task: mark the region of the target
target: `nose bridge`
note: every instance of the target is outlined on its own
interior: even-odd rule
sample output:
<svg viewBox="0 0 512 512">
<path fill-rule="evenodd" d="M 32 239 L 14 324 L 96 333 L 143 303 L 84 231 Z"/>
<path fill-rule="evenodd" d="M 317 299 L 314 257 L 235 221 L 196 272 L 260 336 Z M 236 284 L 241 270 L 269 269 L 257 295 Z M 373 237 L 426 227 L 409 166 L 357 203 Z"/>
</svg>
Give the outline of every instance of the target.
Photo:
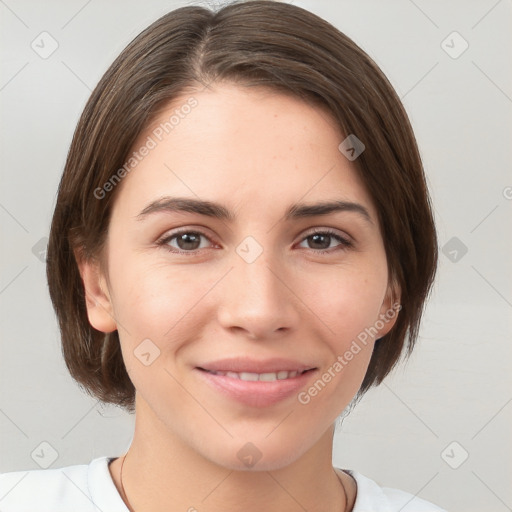
<svg viewBox="0 0 512 512">
<path fill-rule="evenodd" d="M 276 269 L 280 268 L 279 262 L 275 256 L 275 252 L 272 248 L 273 239 L 271 235 L 265 239 L 265 247 L 253 236 L 248 236 L 235 248 L 236 256 L 234 259 L 235 273 L 238 277 L 241 286 L 245 286 L 247 291 L 254 294 L 257 300 L 275 300 L 280 292 L 279 280 L 276 276 Z"/>
<path fill-rule="evenodd" d="M 282 275 L 282 271 L 278 261 L 273 257 L 271 249 L 258 249 L 253 240 L 246 240 L 237 247 L 232 270 L 222 292 L 221 306 L 219 310 L 219 321 L 227 328 L 237 327 L 242 328 L 255 337 L 266 337 L 279 329 L 292 327 L 299 317 L 293 299 L 293 295 L 285 284 L 286 277 Z"/>
<path fill-rule="evenodd" d="M 276 276 L 276 264 L 272 265 L 271 258 L 262 255 L 256 260 L 250 263 L 242 261 L 237 264 L 235 270 L 238 274 L 241 287 L 241 297 L 247 296 L 253 299 L 253 303 L 257 304 L 261 303 L 262 306 L 271 302 L 284 302 L 276 300 L 282 293 L 282 284 Z"/>
</svg>

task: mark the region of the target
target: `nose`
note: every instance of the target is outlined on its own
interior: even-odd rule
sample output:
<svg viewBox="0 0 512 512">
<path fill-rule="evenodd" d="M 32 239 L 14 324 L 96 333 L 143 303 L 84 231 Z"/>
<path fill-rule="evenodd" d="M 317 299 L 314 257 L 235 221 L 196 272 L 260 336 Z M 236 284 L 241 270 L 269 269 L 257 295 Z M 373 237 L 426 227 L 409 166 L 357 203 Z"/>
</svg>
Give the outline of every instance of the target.
<svg viewBox="0 0 512 512">
<path fill-rule="evenodd" d="M 280 266 L 266 258 L 263 253 L 256 261 L 248 263 L 241 259 L 234 262 L 234 267 L 224 281 L 220 294 L 221 302 L 218 310 L 218 321 L 224 328 L 233 332 L 243 333 L 248 338 L 261 340 L 274 338 L 281 335 L 286 331 L 294 330 L 297 326 L 300 318 L 300 300 L 294 292 L 291 273 L 283 270 Z"/>
</svg>

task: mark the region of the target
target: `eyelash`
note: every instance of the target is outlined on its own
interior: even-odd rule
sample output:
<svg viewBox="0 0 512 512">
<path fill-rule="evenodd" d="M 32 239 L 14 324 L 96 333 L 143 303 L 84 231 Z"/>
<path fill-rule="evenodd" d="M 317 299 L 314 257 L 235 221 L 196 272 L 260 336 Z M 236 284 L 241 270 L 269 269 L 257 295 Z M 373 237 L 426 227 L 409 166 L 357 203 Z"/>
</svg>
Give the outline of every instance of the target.
<svg viewBox="0 0 512 512">
<path fill-rule="evenodd" d="M 338 250 L 347 250 L 354 247 L 353 242 L 348 239 L 343 237 L 334 231 L 328 228 L 323 229 L 318 229 L 307 234 L 301 241 L 302 242 L 308 238 L 318 234 L 323 235 L 327 235 L 333 238 L 340 242 L 340 245 L 334 248 L 317 250 L 313 249 L 307 249 L 315 253 L 320 254 L 332 253 Z M 188 251 L 179 250 L 172 248 L 168 245 L 170 241 L 183 234 L 194 234 L 202 236 L 209 240 L 211 242 L 210 238 L 202 232 L 189 229 L 182 229 L 167 236 L 157 242 L 157 245 L 162 247 L 175 254 L 195 255 L 200 249 Z"/>
</svg>

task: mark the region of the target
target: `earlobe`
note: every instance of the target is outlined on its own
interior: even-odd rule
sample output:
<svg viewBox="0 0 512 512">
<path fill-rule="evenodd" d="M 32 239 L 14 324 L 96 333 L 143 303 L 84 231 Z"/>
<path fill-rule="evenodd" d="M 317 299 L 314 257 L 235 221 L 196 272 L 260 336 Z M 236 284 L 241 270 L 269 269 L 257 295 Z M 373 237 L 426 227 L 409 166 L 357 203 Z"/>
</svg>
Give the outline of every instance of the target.
<svg viewBox="0 0 512 512">
<path fill-rule="evenodd" d="M 390 332 L 398 319 L 399 311 L 401 310 L 400 297 L 401 293 L 399 287 L 396 283 L 392 283 L 389 287 L 381 307 L 379 317 L 376 323 L 379 333 L 377 337 L 379 339 L 383 337 Z"/>
<path fill-rule="evenodd" d="M 81 257 L 80 253 L 75 250 L 75 256 L 84 287 L 86 302 L 87 312 L 90 324 L 97 330 L 106 333 L 113 332 L 118 328 L 113 314 L 113 309 L 110 296 L 105 278 L 100 268 L 99 262 L 85 259 Z"/>
</svg>

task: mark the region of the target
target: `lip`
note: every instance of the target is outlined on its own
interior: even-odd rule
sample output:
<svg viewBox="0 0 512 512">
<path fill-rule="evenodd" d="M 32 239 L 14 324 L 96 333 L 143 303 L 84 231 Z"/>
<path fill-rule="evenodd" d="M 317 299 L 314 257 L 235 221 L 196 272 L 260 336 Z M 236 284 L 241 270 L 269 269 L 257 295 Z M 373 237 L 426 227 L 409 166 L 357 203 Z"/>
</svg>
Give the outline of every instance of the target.
<svg viewBox="0 0 512 512">
<path fill-rule="evenodd" d="M 239 373 L 243 372 L 256 373 L 271 373 L 281 371 L 295 371 L 302 372 L 306 370 L 315 369 L 316 365 L 312 364 L 308 364 L 284 358 L 276 358 L 261 360 L 240 357 L 238 358 L 227 358 L 206 363 L 197 366 L 197 368 L 212 371 L 229 371 Z"/>
<path fill-rule="evenodd" d="M 253 361 L 249 364 L 248 359 L 242 364 L 240 359 L 236 360 L 231 359 L 216 362 L 216 363 L 194 368 L 199 377 L 208 385 L 230 399 L 251 407 L 261 408 L 271 406 L 285 400 L 291 396 L 297 394 L 317 372 L 317 369 L 289 361 L 277 360 L 262 362 Z M 281 370 L 296 371 L 304 371 L 296 377 L 273 381 L 246 381 L 221 375 L 216 375 L 206 370 L 217 371 L 232 371 L 238 373 L 244 371 L 252 373 L 272 373 Z M 208 365 L 208 369 L 203 368 Z"/>
</svg>

